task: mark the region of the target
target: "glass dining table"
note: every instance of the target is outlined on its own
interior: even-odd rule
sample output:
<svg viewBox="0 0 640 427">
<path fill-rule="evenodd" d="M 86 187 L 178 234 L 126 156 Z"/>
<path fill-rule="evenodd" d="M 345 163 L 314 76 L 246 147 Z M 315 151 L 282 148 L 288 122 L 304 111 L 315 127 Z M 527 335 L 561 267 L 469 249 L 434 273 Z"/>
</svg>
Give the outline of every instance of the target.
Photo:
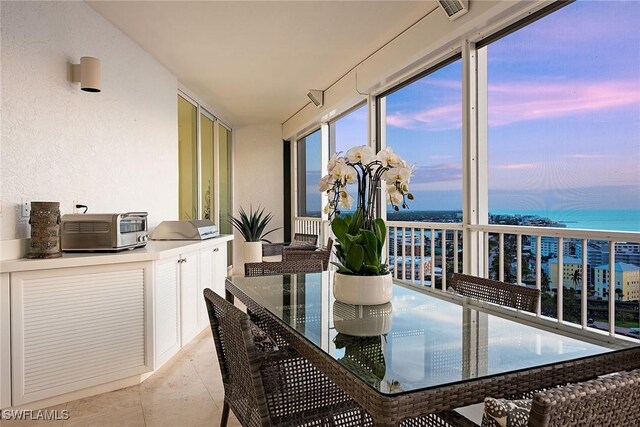
<svg viewBox="0 0 640 427">
<path fill-rule="evenodd" d="M 237 276 L 226 278 L 227 299 L 240 301 L 272 331 L 294 348 L 337 384 L 369 413 L 376 425 L 395 425 L 432 414 L 445 413 L 455 408 L 480 402 L 486 397 L 518 397 L 534 390 L 587 380 L 606 373 L 640 368 L 640 342 L 615 340 L 609 337 L 568 334 L 541 323 L 531 315 L 493 307 L 489 304 L 445 292 L 394 282 L 392 302 L 378 306 L 354 306 L 335 301 L 332 292 L 332 272 L 246 277 Z"/>
</svg>

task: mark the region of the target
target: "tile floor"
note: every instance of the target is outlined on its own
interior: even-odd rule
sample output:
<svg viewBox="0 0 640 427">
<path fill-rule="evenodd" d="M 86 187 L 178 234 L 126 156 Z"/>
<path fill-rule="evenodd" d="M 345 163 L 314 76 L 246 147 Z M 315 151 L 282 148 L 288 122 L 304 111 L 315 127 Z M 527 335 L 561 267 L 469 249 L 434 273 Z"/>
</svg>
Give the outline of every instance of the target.
<svg viewBox="0 0 640 427">
<path fill-rule="evenodd" d="M 47 409 L 68 410 L 70 419 L 63 421 L 18 421 L 0 420 L 0 427 L 22 427 L 47 425 L 59 427 L 100 427 L 104 426 L 125 427 L 198 427 L 202 426 L 219 427 L 224 395 L 222 383 L 214 346 L 210 331 L 203 333 L 186 346 L 169 362 L 153 375 L 141 384 L 123 389 L 58 405 Z M 228 425 L 232 427 L 241 426 L 231 413 Z"/>
</svg>

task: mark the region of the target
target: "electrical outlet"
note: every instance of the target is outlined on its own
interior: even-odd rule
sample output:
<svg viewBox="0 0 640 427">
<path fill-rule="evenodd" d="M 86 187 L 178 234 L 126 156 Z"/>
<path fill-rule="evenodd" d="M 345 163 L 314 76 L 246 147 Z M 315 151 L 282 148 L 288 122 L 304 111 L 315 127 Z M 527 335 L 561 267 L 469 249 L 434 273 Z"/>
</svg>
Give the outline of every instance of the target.
<svg viewBox="0 0 640 427">
<path fill-rule="evenodd" d="M 20 214 L 22 218 L 28 218 L 30 215 L 30 201 L 27 199 L 23 198 L 21 201 L 20 208 Z"/>
</svg>

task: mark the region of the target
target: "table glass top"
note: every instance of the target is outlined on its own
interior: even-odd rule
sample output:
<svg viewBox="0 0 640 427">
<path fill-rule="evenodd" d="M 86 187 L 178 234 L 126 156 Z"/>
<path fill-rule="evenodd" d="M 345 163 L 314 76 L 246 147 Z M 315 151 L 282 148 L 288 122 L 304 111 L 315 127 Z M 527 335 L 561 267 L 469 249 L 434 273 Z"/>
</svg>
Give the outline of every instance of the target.
<svg viewBox="0 0 640 427">
<path fill-rule="evenodd" d="M 380 306 L 356 306 L 335 302 L 332 293 L 332 272 L 280 276 L 232 277 L 227 279 L 250 299 L 256 302 L 381 393 L 392 394 L 432 387 L 614 351 L 620 347 L 610 344 L 594 344 L 541 329 L 491 314 L 491 310 L 462 298 L 458 301 L 445 294 L 419 292 L 406 285 L 394 284 L 392 303 Z"/>
</svg>

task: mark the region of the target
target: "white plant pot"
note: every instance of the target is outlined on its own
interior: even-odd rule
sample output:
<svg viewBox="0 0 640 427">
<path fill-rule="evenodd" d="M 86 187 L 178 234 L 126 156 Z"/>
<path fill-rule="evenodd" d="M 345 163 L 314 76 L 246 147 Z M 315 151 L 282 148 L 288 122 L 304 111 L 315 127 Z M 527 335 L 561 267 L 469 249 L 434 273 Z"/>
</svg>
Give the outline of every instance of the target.
<svg viewBox="0 0 640 427">
<path fill-rule="evenodd" d="M 333 282 L 333 289 L 335 300 L 348 304 L 361 305 L 378 305 L 390 302 L 392 298 L 393 283 L 391 274 L 380 276 L 365 276 L 345 275 L 335 272 Z"/>
<path fill-rule="evenodd" d="M 246 240 L 243 244 L 244 261 L 245 263 L 262 262 L 262 242 L 246 242 Z"/>
<path fill-rule="evenodd" d="M 346 335 L 363 337 L 372 336 L 384 335 L 390 332 L 392 324 L 392 318 L 393 308 L 391 303 L 379 305 L 352 305 L 336 301 L 333 306 L 333 319 L 335 330 Z"/>
</svg>

